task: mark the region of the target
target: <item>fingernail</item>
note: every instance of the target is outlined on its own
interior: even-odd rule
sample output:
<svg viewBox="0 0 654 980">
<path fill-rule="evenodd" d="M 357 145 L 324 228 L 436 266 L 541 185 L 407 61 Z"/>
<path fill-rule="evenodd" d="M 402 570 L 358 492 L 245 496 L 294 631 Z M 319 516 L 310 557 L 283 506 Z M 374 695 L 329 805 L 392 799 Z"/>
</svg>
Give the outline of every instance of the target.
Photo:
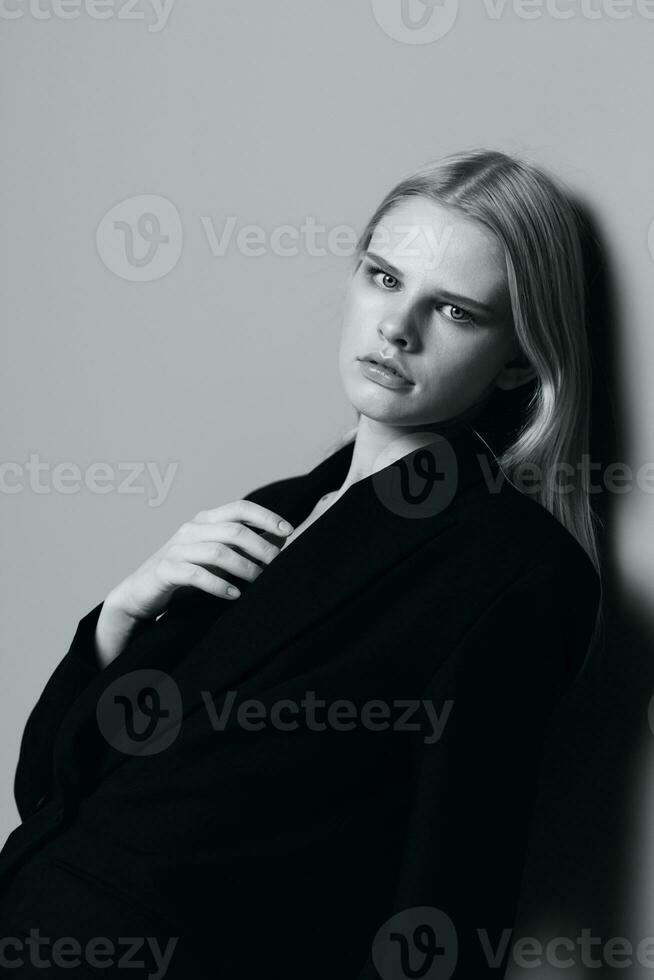
<svg viewBox="0 0 654 980">
<path fill-rule="evenodd" d="M 292 532 L 293 528 L 288 522 L 282 520 L 278 522 L 278 526 L 284 533 L 288 533 Z"/>
<path fill-rule="evenodd" d="M 237 597 L 241 595 L 240 590 L 232 586 L 228 586 L 226 590 L 227 594 L 228 594 L 233 597 Z"/>
</svg>

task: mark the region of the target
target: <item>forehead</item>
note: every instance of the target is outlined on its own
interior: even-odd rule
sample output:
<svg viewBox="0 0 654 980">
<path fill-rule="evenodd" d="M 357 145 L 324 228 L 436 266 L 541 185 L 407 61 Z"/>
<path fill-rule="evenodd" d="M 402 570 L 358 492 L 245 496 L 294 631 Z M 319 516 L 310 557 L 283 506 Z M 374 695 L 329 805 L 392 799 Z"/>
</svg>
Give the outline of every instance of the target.
<svg viewBox="0 0 654 980">
<path fill-rule="evenodd" d="M 396 204 L 381 220 L 375 229 L 369 246 L 370 250 L 393 263 L 408 279 L 462 293 L 472 290 L 477 294 L 493 295 L 507 284 L 506 265 L 503 248 L 496 236 L 483 224 L 452 207 L 448 207 L 422 197 L 413 197 Z"/>
</svg>

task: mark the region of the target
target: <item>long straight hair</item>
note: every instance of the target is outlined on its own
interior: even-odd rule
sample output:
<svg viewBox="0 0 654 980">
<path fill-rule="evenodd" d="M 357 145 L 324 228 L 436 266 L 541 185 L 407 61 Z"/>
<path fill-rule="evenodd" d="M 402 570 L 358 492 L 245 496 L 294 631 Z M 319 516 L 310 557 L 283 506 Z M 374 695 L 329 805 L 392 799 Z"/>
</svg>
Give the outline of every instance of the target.
<svg viewBox="0 0 654 980">
<path fill-rule="evenodd" d="M 560 183 L 539 168 L 497 151 L 480 149 L 449 156 L 421 167 L 399 182 L 382 200 L 361 234 L 355 248 L 355 268 L 360 263 L 380 220 L 396 205 L 410 197 L 421 196 L 458 211 L 484 224 L 502 244 L 505 256 L 514 330 L 520 346 L 519 361 L 536 369 L 533 388 L 515 436 L 496 459 L 506 478 L 513 484 L 527 463 L 543 476 L 532 495 L 576 538 L 591 560 L 602 582 L 596 523 L 602 524 L 590 505 L 589 455 L 592 371 L 586 321 L 586 298 L 580 215 Z M 557 484 L 557 472 L 570 467 L 580 475 L 564 493 Z M 343 443 L 352 438 L 356 429 L 344 436 Z"/>
</svg>

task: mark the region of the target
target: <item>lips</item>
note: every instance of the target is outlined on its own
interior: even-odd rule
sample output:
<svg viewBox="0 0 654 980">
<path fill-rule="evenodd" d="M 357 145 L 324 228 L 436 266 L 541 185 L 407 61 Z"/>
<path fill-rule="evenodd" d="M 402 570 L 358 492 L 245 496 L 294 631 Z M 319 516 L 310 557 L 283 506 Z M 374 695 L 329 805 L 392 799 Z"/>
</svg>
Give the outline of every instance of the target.
<svg viewBox="0 0 654 980">
<path fill-rule="evenodd" d="M 401 379 L 412 383 L 410 379 L 394 357 L 385 358 L 376 353 L 372 353 L 360 359 L 369 362 L 387 370 Z"/>
<path fill-rule="evenodd" d="M 372 363 L 384 368 L 399 378 L 406 380 L 402 374 L 401 374 L 387 363 L 375 361 L 375 360 L 368 358 L 368 362 Z"/>
</svg>

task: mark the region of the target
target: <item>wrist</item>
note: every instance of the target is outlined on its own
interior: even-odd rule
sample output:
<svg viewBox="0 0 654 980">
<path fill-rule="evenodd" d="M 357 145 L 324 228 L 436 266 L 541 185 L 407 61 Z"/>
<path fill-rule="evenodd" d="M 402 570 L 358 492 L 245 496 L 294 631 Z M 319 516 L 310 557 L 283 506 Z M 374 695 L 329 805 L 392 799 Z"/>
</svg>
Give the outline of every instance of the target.
<svg viewBox="0 0 654 980">
<path fill-rule="evenodd" d="M 133 616 L 125 610 L 118 595 L 112 591 L 106 598 L 101 609 L 96 628 L 94 642 L 96 660 L 102 668 L 108 666 L 122 651 L 130 641 L 149 628 L 153 621 Z"/>
<path fill-rule="evenodd" d="M 130 611 L 129 604 L 121 593 L 119 587 L 111 590 L 105 599 L 102 612 L 115 623 L 119 624 L 130 631 L 148 623 L 150 620 L 145 619 Z"/>
</svg>

